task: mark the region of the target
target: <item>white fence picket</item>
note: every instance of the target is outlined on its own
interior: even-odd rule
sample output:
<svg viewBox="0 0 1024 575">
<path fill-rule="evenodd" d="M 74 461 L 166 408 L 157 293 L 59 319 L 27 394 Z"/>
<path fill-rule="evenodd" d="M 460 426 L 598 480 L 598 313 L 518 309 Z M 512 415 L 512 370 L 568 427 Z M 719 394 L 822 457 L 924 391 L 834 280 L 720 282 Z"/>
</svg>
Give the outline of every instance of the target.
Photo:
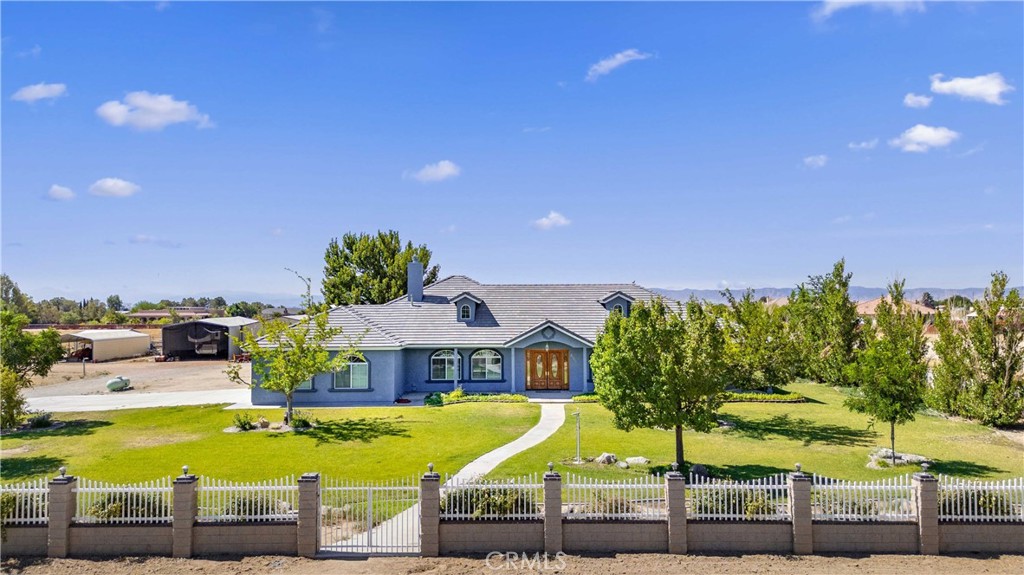
<svg viewBox="0 0 1024 575">
<path fill-rule="evenodd" d="M 563 488 L 563 516 L 569 519 L 592 520 L 662 520 L 667 518 L 667 499 L 665 493 L 665 479 L 659 475 L 649 475 L 626 480 L 606 481 L 572 475 L 568 475 Z"/>
<path fill-rule="evenodd" d="M 218 522 L 251 521 L 258 522 L 281 521 L 293 521 L 298 519 L 298 486 L 294 476 L 281 478 L 252 483 L 240 483 L 204 477 L 199 478 L 198 493 L 199 505 L 197 521 L 204 522 Z"/>
<path fill-rule="evenodd" d="M 44 524 L 48 523 L 49 507 L 49 491 L 47 478 L 40 478 L 35 480 L 14 484 L 0 485 L 0 493 L 13 496 L 14 502 L 8 516 L 4 518 L 3 523 L 9 525 L 23 525 Z"/>
<path fill-rule="evenodd" d="M 494 480 L 477 479 L 461 480 L 448 476 L 441 492 L 441 506 L 440 519 L 445 520 L 525 520 L 542 518 L 543 500 L 543 485 L 535 474 L 518 478 Z"/>
<path fill-rule="evenodd" d="M 1024 477 L 993 481 L 972 480 L 939 475 L 939 521 L 998 522 L 1024 522 Z"/>
<path fill-rule="evenodd" d="M 789 520 L 790 516 L 788 503 L 789 493 L 786 475 L 782 474 L 744 481 L 731 481 L 690 474 L 687 487 L 689 491 L 688 514 L 689 519 L 757 521 L 778 520 Z"/>
<path fill-rule="evenodd" d="M 173 485 L 170 477 L 134 484 L 119 484 L 96 481 L 80 477 L 74 490 L 77 494 L 76 510 L 73 521 L 77 523 L 155 523 L 170 522 L 172 518 Z"/>
<path fill-rule="evenodd" d="M 891 478 L 859 482 L 835 479 L 814 475 L 812 491 L 812 519 L 819 521 L 882 521 L 886 522 L 909 521 L 916 521 L 916 512 L 914 508 L 914 496 L 910 474 Z"/>
<path fill-rule="evenodd" d="M 321 550 L 346 553 L 386 555 L 418 554 L 420 547 L 419 478 L 411 478 L 371 482 L 328 478 L 321 478 Z"/>
</svg>

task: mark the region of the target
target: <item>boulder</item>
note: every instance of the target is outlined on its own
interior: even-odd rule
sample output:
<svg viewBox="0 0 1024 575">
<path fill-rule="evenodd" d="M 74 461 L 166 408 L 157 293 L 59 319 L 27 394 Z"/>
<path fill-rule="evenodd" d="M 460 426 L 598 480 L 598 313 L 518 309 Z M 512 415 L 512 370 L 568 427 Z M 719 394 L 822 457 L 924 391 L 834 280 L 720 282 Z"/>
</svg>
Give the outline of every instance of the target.
<svg viewBox="0 0 1024 575">
<path fill-rule="evenodd" d="M 627 457 L 624 461 L 630 465 L 648 465 L 650 462 L 650 460 L 644 457 L 640 456 L 634 456 L 632 457 Z"/>
<path fill-rule="evenodd" d="M 735 423 L 727 420 L 717 420 L 717 424 L 719 428 L 730 429 L 734 429 L 737 425 Z"/>
<path fill-rule="evenodd" d="M 610 465 L 616 463 L 617 459 L 616 455 L 611 453 L 602 453 L 595 461 L 600 464 Z"/>
<path fill-rule="evenodd" d="M 625 461 L 619 461 L 615 464 L 620 468 L 625 469 L 629 469 L 630 465 Z"/>
</svg>

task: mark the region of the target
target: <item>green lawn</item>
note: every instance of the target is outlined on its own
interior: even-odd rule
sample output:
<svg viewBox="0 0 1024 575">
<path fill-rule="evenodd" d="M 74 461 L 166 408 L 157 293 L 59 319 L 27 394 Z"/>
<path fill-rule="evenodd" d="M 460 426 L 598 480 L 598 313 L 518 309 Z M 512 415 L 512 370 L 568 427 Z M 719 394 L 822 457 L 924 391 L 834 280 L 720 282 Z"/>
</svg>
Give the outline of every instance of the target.
<svg viewBox="0 0 1024 575">
<path fill-rule="evenodd" d="M 224 433 L 236 412 L 223 410 L 221 406 L 175 407 L 102 412 L 56 414 L 58 420 L 73 422 L 60 430 L 14 434 L 0 439 L 0 476 L 5 483 L 46 475 L 53 476 L 61 465 L 67 466 L 69 474 L 105 481 L 133 482 L 180 474 L 182 465 L 188 464 L 192 473 L 231 480 L 257 480 L 315 471 L 327 476 L 357 479 L 390 479 L 422 474 L 430 461 L 439 473 L 452 473 L 480 455 L 523 434 L 539 420 L 539 407 L 532 404 L 465 404 L 437 408 L 404 407 L 327 409 L 306 409 L 325 424 L 303 434 L 262 432 Z M 251 410 L 251 414 L 275 421 L 281 418 L 282 409 Z"/>
<path fill-rule="evenodd" d="M 888 424 L 879 424 L 870 430 L 866 416 L 850 412 L 842 406 L 844 394 L 823 385 L 795 382 L 786 389 L 808 397 L 811 402 L 798 404 L 732 403 L 723 406 L 720 417 L 737 423 L 735 430 L 716 430 L 709 434 L 686 432 L 684 438 L 687 463 L 703 463 L 714 472 L 740 479 L 793 470 L 794 463 L 801 462 L 804 471 L 850 479 L 866 479 L 903 474 L 917 469 L 872 470 L 865 467 L 869 452 L 877 446 L 888 446 Z M 674 435 L 672 431 L 638 430 L 627 433 L 614 429 L 610 412 L 595 404 L 567 404 L 567 423 L 555 435 L 536 447 L 506 461 L 491 474 L 495 478 L 544 471 L 548 461 L 556 462 L 556 470 L 603 478 L 628 477 L 633 474 L 649 472 L 646 467 L 626 470 L 594 464 L 578 466 L 570 464 L 575 452 L 574 410 L 582 413 L 582 457 L 594 457 L 603 452 L 615 453 L 619 458 L 640 455 L 652 459 L 652 466 L 668 464 L 674 457 Z M 896 446 L 898 451 L 925 455 L 936 462 L 932 470 L 940 473 L 981 478 L 1024 476 L 1024 446 L 998 435 L 984 426 L 919 414 L 916 421 L 896 428 Z"/>
</svg>

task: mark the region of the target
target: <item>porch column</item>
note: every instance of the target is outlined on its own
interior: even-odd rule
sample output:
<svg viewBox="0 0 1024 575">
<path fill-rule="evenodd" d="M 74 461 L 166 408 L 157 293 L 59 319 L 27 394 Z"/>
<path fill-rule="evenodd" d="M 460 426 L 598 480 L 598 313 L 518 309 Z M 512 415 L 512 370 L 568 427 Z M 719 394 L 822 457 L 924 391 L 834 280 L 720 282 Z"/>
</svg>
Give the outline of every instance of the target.
<svg viewBox="0 0 1024 575">
<path fill-rule="evenodd" d="M 509 348 L 510 352 L 511 367 L 510 372 L 510 393 L 516 393 L 516 389 L 515 352 L 515 348 Z"/>
</svg>

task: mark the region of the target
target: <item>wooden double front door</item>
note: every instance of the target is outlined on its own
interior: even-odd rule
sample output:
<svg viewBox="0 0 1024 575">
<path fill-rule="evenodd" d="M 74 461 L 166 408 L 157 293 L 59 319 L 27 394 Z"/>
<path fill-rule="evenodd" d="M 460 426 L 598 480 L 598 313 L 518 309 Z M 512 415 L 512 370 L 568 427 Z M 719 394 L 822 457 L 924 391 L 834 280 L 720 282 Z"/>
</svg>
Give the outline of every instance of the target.
<svg viewBox="0 0 1024 575">
<path fill-rule="evenodd" d="M 528 349 L 525 356 L 527 369 L 526 390 L 569 390 L 569 350 L 532 350 Z"/>
</svg>

